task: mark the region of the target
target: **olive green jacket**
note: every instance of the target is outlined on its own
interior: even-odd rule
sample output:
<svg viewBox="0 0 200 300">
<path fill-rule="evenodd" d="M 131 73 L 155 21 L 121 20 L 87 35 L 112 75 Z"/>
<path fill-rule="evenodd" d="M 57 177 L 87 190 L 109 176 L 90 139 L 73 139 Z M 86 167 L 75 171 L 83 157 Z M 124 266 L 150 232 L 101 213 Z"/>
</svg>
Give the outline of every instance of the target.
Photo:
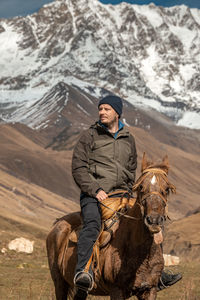
<svg viewBox="0 0 200 300">
<path fill-rule="evenodd" d="M 86 193 L 90 196 L 95 197 L 99 189 L 103 189 L 107 193 L 111 192 L 111 191 L 120 189 L 131 190 L 133 184 L 135 179 L 135 172 L 137 165 L 137 156 L 134 138 L 125 126 L 118 133 L 116 138 L 108 131 L 97 122 L 88 129 L 84 131 L 75 147 L 72 160 L 72 174 L 75 181 L 81 190 L 82 193 Z"/>
</svg>

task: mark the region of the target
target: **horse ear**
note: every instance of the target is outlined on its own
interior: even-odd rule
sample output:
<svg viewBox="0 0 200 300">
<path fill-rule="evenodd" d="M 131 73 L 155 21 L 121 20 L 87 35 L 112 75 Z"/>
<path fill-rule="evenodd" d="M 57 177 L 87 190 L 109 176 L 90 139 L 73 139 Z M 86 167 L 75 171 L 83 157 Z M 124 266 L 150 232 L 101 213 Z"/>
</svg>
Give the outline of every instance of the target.
<svg viewBox="0 0 200 300">
<path fill-rule="evenodd" d="M 163 163 L 166 167 L 166 173 L 168 173 L 169 167 L 169 160 L 167 155 L 165 155 L 165 157 L 163 159 Z"/>
<path fill-rule="evenodd" d="M 147 163 L 146 153 L 144 151 L 143 156 L 141 168 L 141 172 L 143 172 L 147 167 L 148 166 Z"/>
</svg>

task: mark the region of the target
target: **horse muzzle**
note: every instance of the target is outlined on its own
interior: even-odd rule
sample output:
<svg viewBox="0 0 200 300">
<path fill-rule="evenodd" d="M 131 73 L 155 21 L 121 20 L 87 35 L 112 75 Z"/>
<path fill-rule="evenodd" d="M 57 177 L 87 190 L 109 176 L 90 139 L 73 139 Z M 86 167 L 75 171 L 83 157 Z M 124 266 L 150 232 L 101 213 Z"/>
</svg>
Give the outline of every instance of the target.
<svg viewBox="0 0 200 300">
<path fill-rule="evenodd" d="M 165 217 L 164 216 L 156 215 L 147 215 L 145 218 L 145 224 L 148 228 L 150 232 L 154 233 L 158 233 L 161 230 L 165 220 Z"/>
</svg>

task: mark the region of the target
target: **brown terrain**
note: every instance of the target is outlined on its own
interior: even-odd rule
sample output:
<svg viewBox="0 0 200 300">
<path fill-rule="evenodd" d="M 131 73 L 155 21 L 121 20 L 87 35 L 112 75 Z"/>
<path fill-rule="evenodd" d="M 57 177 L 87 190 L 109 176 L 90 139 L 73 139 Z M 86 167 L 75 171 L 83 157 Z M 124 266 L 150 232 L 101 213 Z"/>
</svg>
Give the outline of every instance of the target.
<svg viewBox="0 0 200 300">
<path fill-rule="evenodd" d="M 63 116 L 68 115 L 68 122 L 70 115 L 69 111 L 74 113 L 70 121 L 72 125 L 67 127 L 52 128 L 34 130 L 22 124 L 0 124 L 0 131 L 0 219 L 9 222 L 15 222 L 23 224 L 28 224 L 44 231 L 48 232 L 53 222 L 56 218 L 68 213 L 79 209 L 79 191 L 75 184 L 71 175 L 71 160 L 73 147 L 81 131 L 79 120 L 81 113 L 75 105 L 77 96 L 71 93 L 66 112 Z M 144 151 L 153 160 L 161 160 L 166 153 L 169 157 L 170 167 L 169 179 L 177 187 L 177 194 L 170 197 L 169 202 L 169 214 L 171 218 L 166 230 L 165 247 L 167 253 L 179 255 L 184 258 L 199 259 L 200 243 L 199 233 L 200 225 L 200 214 L 198 210 L 199 204 L 198 198 L 200 193 L 200 180 L 199 131 L 175 127 L 166 117 L 152 111 L 148 112 L 142 112 L 125 103 L 124 115 L 127 123 L 131 125 L 130 130 L 135 136 L 138 154 L 138 165 L 137 176 L 139 176 L 141 159 Z M 87 127 L 96 117 L 93 104 L 89 118 L 82 113 L 83 128 Z M 134 126 L 136 118 L 139 120 L 136 127 Z M 89 112 L 90 107 L 85 107 Z M 95 98 L 94 103 L 97 103 Z"/>
</svg>

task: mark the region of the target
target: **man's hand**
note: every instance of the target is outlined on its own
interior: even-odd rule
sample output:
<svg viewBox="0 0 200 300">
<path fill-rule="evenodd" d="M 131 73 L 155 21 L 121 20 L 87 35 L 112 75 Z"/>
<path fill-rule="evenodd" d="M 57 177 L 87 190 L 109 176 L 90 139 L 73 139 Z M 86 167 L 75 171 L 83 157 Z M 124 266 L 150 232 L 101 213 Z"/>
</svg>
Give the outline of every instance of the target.
<svg viewBox="0 0 200 300">
<path fill-rule="evenodd" d="M 107 193 L 104 192 L 106 191 L 101 190 L 97 193 L 96 197 L 99 201 L 103 201 L 104 200 L 108 197 Z"/>
</svg>

